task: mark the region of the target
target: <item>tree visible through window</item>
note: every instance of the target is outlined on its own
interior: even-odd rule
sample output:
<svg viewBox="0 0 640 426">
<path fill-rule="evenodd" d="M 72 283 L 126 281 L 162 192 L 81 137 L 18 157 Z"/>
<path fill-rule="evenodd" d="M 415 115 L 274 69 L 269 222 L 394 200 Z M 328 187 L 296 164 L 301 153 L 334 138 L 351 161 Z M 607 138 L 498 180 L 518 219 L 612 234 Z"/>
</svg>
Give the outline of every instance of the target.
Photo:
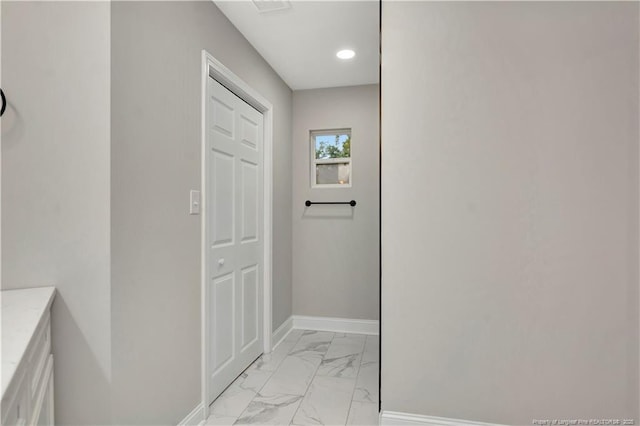
<svg viewBox="0 0 640 426">
<path fill-rule="evenodd" d="M 312 173 L 311 182 L 313 187 L 325 186 L 332 187 L 351 186 L 351 132 L 348 128 L 343 130 L 311 131 L 312 159 Z"/>
<path fill-rule="evenodd" d="M 351 158 L 350 149 L 351 139 L 350 135 L 345 134 L 343 135 L 335 135 L 332 141 L 332 136 L 321 136 L 323 135 L 316 136 L 316 159 L 341 158 Z"/>
</svg>

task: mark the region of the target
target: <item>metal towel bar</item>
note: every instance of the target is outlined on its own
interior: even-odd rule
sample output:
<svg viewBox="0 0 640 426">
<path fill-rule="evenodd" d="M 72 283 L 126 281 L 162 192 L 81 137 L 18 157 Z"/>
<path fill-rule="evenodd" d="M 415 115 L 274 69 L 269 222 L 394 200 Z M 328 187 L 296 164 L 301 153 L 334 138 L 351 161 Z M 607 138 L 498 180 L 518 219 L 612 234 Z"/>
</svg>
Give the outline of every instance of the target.
<svg viewBox="0 0 640 426">
<path fill-rule="evenodd" d="M 353 207 L 356 206 L 356 201 L 354 200 L 342 202 L 315 202 L 308 200 L 305 201 L 305 206 L 309 207 L 310 206 L 316 204 L 338 205 L 349 205 Z"/>
<path fill-rule="evenodd" d="M 0 96 L 2 103 L 1 107 L 0 108 L 0 117 L 4 114 L 6 107 L 7 104 L 4 92 L 0 88 Z"/>
</svg>

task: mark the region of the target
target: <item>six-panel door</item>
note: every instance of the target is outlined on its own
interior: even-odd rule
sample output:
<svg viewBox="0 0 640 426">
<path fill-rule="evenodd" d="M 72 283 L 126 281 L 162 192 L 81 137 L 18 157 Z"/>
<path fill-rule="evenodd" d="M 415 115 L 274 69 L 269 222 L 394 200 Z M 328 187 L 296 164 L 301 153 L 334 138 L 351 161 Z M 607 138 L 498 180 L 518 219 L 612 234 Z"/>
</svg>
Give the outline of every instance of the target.
<svg viewBox="0 0 640 426">
<path fill-rule="evenodd" d="M 208 83 L 206 111 L 207 122 L 206 209 L 208 255 L 206 261 L 209 278 L 206 289 L 208 299 L 209 341 L 208 377 L 210 402 L 218 396 L 234 379 L 262 353 L 263 343 L 262 321 L 263 297 L 262 267 L 263 181 L 262 165 L 263 157 L 263 115 L 210 77 Z"/>
</svg>

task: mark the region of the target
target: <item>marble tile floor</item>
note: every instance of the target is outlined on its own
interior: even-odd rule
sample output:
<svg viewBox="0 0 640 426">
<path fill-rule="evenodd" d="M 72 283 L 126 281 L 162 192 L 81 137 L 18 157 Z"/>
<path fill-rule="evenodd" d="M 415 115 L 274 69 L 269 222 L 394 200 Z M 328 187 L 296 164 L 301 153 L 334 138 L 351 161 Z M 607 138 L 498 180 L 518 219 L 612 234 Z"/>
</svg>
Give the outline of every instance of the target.
<svg viewBox="0 0 640 426">
<path fill-rule="evenodd" d="M 378 425 L 378 336 L 302 330 L 292 330 L 271 354 L 261 356 L 249 367 L 212 403 L 206 425 L 243 425 L 247 424 L 274 425 Z"/>
</svg>

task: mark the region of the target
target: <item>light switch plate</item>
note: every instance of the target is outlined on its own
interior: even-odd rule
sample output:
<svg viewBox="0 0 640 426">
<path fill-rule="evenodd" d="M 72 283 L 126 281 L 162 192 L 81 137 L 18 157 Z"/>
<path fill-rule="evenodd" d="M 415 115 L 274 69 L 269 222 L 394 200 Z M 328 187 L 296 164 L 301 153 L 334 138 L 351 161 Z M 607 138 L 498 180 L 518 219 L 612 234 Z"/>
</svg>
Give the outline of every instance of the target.
<svg viewBox="0 0 640 426">
<path fill-rule="evenodd" d="M 200 191 L 196 190 L 191 190 L 190 193 L 190 214 L 193 215 L 199 215 L 200 213 Z"/>
</svg>

